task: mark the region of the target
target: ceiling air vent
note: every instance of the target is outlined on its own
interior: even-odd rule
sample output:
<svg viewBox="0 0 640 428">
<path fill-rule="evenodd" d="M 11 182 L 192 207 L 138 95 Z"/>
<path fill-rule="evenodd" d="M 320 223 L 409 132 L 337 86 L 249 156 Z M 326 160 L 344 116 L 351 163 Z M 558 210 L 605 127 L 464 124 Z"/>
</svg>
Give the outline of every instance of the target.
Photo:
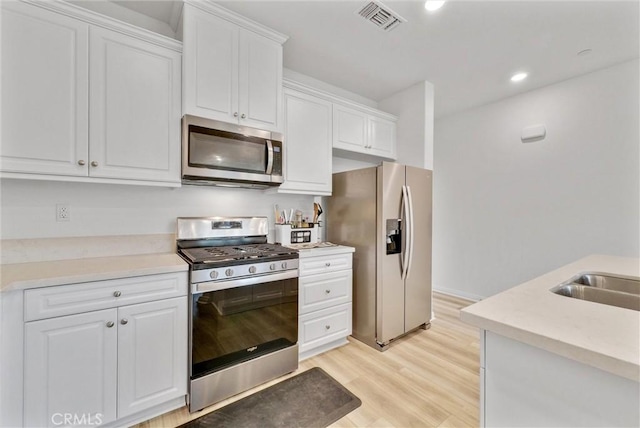
<svg viewBox="0 0 640 428">
<path fill-rule="evenodd" d="M 408 21 L 381 3 L 376 1 L 372 1 L 368 3 L 358 11 L 356 13 L 365 19 L 384 31 L 389 31 L 396 27 L 400 24 Z"/>
</svg>

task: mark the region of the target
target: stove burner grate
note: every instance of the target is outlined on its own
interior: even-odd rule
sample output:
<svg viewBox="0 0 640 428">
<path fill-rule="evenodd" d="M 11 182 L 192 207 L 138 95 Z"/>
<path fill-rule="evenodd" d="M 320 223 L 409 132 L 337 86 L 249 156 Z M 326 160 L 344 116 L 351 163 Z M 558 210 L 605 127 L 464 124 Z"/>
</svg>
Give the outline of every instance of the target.
<svg viewBox="0 0 640 428">
<path fill-rule="evenodd" d="M 277 257 L 291 255 L 295 254 L 297 251 L 275 244 L 248 244 L 246 245 L 210 247 L 202 247 L 183 249 L 180 251 L 194 264 L 209 264 L 216 265 L 233 261 L 262 259 L 266 260 Z"/>
</svg>

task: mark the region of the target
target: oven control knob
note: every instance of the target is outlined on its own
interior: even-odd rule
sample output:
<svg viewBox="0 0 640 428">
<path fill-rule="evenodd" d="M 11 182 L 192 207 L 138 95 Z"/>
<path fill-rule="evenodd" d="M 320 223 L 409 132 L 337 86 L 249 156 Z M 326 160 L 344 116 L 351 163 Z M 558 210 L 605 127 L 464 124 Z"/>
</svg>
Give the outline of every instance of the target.
<svg viewBox="0 0 640 428">
<path fill-rule="evenodd" d="M 276 270 L 276 265 L 277 264 L 273 263 L 269 265 L 271 266 L 268 268 L 272 271 Z"/>
<path fill-rule="evenodd" d="M 231 269 L 226 269 L 225 273 L 228 277 L 233 275 L 234 271 Z"/>
<path fill-rule="evenodd" d="M 255 266 L 251 266 L 250 268 L 249 266 L 249 273 L 253 274 L 256 273 L 257 270 Z"/>
<path fill-rule="evenodd" d="M 284 270 L 285 269 L 287 268 L 287 262 L 283 262 L 281 266 Z"/>
<path fill-rule="evenodd" d="M 210 276 L 212 279 L 216 279 L 219 275 L 219 274 L 216 270 L 210 272 Z"/>
</svg>

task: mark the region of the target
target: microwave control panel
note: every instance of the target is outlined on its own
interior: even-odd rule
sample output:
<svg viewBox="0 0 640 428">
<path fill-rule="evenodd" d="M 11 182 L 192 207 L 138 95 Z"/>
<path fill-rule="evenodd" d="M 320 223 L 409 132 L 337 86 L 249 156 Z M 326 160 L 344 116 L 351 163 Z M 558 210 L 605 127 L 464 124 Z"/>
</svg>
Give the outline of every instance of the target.
<svg viewBox="0 0 640 428">
<path fill-rule="evenodd" d="M 273 158 L 274 158 L 272 171 L 272 175 L 282 175 L 282 148 L 280 144 L 276 143 L 274 143 L 273 148 Z"/>
</svg>

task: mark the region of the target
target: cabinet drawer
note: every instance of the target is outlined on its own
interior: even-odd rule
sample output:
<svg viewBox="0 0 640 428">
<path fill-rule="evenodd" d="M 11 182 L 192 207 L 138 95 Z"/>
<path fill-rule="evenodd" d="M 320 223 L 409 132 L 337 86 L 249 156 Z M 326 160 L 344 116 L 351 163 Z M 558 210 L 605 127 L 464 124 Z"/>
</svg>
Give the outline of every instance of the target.
<svg viewBox="0 0 640 428">
<path fill-rule="evenodd" d="M 352 301 L 352 270 L 342 270 L 344 271 L 332 272 L 323 274 L 307 276 L 299 278 L 299 313 L 302 314 Z"/>
<path fill-rule="evenodd" d="M 352 330 L 352 307 L 351 302 L 338 306 L 303 315 L 299 317 L 299 338 L 300 354 L 308 350 L 350 335 Z"/>
<path fill-rule="evenodd" d="M 29 321 L 79 313 L 168 298 L 187 295 L 188 272 L 175 273 L 118 279 L 33 289 L 25 291 L 25 321 Z"/>
<path fill-rule="evenodd" d="M 344 254 L 338 254 L 326 256 L 303 258 L 299 260 L 299 273 L 302 278 L 302 276 L 348 269 L 352 268 L 352 253 L 346 253 Z"/>
</svg>

